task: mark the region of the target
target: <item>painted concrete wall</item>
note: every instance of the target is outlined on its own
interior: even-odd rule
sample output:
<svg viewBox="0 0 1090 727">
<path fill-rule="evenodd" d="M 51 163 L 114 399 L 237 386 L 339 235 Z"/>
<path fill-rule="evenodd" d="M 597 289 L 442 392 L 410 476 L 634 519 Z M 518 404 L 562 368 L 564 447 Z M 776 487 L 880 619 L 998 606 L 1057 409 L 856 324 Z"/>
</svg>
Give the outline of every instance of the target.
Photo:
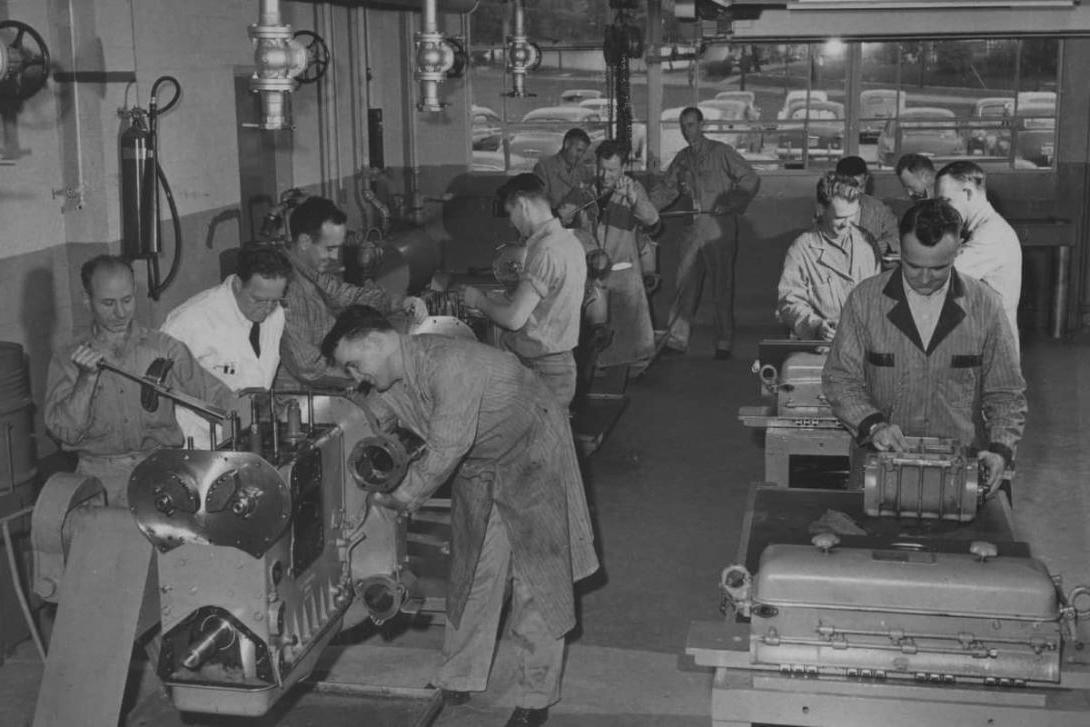
<svg viewBox="0 0 1090 727">
<path fill-rule="evenodd" d="M 176 304 L 219 281 L 221 254 L 236 247 L 243 236 L 242 218 L 253 211 L 240 186 L 240 135 L 271 133 L 239 128 L 239 109 L 251 100 L 236 98 L 254 64 L 246 27 L 257 20 L 258 2 L 135 0 L 0 0 L 0 18 L 24 21 L 43 34 L 52 54 L 55 73 L 75 73 L 80 82 L 54 80 L 25 104 L 5 130 L 2 149 L 11 162 L 0 168 L 0 339 L 18 342 L 29 352 L 34 399 L 42 402 L 49 352 L 89 322 L 78 277 L 78 266 L 98 252 L 120 252 L 121 224 L 118 167 L 119 108 L 136 105 L 146 108 L 152 82 L 162 74 L 176 76 L 184 90 L 178 106 L 159 119 L 160 159 L 176 198 L 184 243 L 178 278 L 157 303 L 141 296 L 138 317 L 157 326 Z M 407 196 L 405 166 L 422 159 L 442 170 L 469 157 L 464 81 L 446 84 L 442 94 L 453 103 L 446 113 L 422 121 L 405 98 L 416 90 L 412 78 L 412 36 L 419 22 L 419 13 L 286 1 L 281 4 L 285 22 L 320 33 L 329 45 L 333 63 L 322 82 L 301 87 L 292 97 L 294 133 L 246 146 L 276 157 L 274 190 L 297 186 L 334 197 L 349 213 L 354 226 L 362 222 L 358 172 L 368 167 L 366 107 L 378 105 L 386 112 L 386 193 Z M 452 172 L 419 174 L 424 193 L 444 188 Z M 442 18 L 451 33 L 463 33 L 461 15 Z M 168 231 L 161 265 L 168 266 L 173 245 Z M 144 264 L 136 264 L 138 284 L 145 282 Z M 42 436 L 38 451 L 48 452 L 52 446 Z M 419 144 L 406 142 L 415 131 Z"/>
</svg>

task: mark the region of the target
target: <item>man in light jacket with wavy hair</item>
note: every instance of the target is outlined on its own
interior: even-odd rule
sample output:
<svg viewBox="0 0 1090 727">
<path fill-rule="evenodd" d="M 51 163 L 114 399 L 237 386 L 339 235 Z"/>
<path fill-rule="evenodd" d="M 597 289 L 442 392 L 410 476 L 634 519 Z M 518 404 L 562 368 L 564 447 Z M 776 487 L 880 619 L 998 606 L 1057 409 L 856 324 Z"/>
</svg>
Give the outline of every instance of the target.
<svg viewBox="0 0 1090 727">
<path fill-rule="evenodd" d="M 788 249 L 778 287 L 777 318 L 789 328 L 792 334 L 801 339 L 832 340 L 843 305 L 852 289 L 861 281 L 880 272 L 875 250 L 867 237 L 856 224 L 862 191 L 856 179 L 829 171 L 817 184 L 818 215 L 813 229 L 801 234 Z"/>
</svg>

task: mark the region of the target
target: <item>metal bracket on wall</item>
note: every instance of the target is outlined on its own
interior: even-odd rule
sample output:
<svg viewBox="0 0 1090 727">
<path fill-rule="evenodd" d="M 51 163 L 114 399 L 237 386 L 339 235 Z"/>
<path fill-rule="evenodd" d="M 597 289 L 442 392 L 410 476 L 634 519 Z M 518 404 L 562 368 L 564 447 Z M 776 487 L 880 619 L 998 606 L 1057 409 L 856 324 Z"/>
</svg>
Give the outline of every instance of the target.
<svg viewBox="0 0 1090 727">
<path fill-rule="evenodd" d="M 83 184 L 76 186 L 68 186 L 60 188 L 55 188 L 51 190 L 51 195 L 54 200 L 63 196 L 64 202 L 62 209 L 63 212 L 68 212 L 74 210 L 82 210 L 85 203 L 84 195 L 86 190 Z"/>
</svg>

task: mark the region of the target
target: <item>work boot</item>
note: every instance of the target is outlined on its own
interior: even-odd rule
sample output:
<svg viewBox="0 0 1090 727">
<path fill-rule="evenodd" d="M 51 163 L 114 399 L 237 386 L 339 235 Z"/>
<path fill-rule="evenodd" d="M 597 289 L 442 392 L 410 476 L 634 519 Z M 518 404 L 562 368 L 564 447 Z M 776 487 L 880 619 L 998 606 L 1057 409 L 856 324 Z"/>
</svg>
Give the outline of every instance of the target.
<svg viewBox="0 0 1090 727">
<path fill-rule="evenodd" d="M 542 708 L 538 709 L 518 707 L 514 710 L 505 727 L 537 727 L 544 724 L 548 718 L 548 708 Z"/>
</svg>

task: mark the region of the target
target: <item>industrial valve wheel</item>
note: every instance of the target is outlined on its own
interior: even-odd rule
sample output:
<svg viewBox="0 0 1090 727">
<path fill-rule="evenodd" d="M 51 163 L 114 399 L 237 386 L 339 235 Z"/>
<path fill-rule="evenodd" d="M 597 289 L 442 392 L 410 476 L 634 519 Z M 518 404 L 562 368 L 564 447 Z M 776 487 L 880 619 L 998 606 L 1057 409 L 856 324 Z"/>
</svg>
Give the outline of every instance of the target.
<svg viewBox="0 0 1090 727">
<path fill-rule="evenodd" d="M 22 22 L 13 20 L 0 21 L 0 85 L 0 98 L 26 99 L 32 96 L 43 87 L 48 79 L 51 67 L 49 50 L 42 36 L 30 26 Z M 25 43 L 28 35 L 32 44 Z"/>
<path fill-rule="evenodd" d="M 327 45 L 322 37 L 312 31 L 302 30 L 294 33 L 293 40 L 297 41 L 302 45 L 306 52 L 307 63 L 306 68 L 302 73 L 292 78 L 301 84 L 308 84 L 316 82 L 324 76 L 330 63 L 331 55 Z"/>
</svg>

